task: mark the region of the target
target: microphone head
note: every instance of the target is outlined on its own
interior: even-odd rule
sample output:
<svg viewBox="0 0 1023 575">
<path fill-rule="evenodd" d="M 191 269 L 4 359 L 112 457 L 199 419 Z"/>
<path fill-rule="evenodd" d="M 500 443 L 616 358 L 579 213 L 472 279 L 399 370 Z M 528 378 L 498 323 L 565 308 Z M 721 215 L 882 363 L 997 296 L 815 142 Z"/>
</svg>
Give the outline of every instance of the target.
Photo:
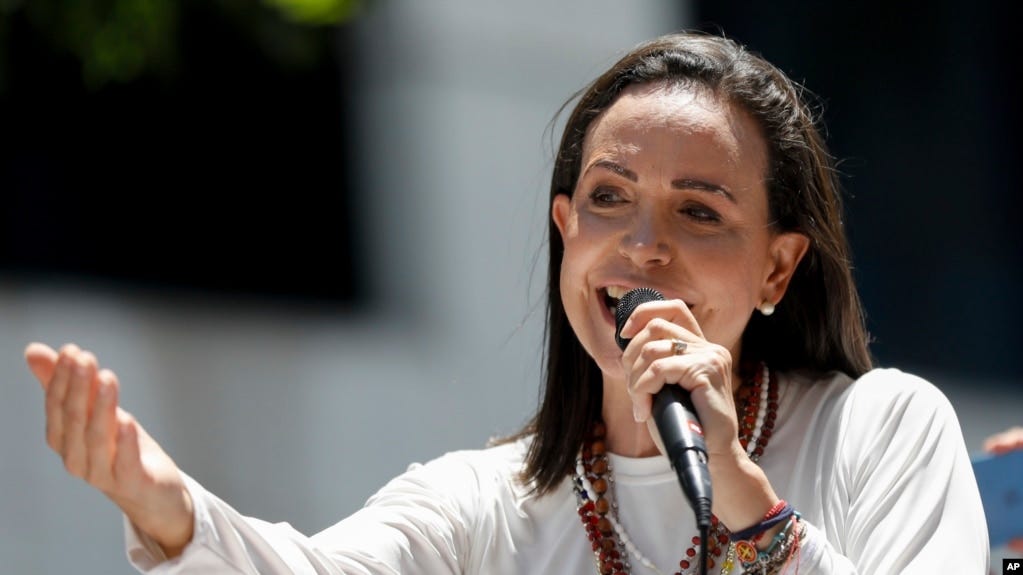
<svg viewBox="0 0 1023 575">
<path fill-rule="evenodd" d="M 631 290 L 622 296 L 617 305 L 615 310 L 616 322 L 615 340 L 620 349 L 624 350 L 628 344 L 630 340 L 624 339 L 620 336 L 621 329 L 636 308 L 640 305 L 647 302 L 664 300 L 663 294 L 654 289 L 645 287 L 642 287 Z"/>
</svg>

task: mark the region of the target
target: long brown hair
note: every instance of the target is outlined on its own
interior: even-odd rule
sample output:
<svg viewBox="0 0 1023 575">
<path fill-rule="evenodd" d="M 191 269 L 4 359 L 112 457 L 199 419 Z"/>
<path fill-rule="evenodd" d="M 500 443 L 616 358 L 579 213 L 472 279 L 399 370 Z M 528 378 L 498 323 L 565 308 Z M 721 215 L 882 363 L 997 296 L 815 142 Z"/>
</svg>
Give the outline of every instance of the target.
<svg viewBox="0 0 1023 575">
<path fill-rule="evenodd" d="M 660 37 L 636 47 L 577 95 L 578 100 L 566 124 L 553 169 L 550 198 L 572 194 L 579 176 L 585 133 L 594 119 L 612 104 L 627 86 L 660 82 L 674 86 L 705 89 L 751 113 L 762 129 L 769 151 L 767 182 L 770 221 L 776 231 L 796 231 L 809 237 L 811 244 L 788 286 L 785 301 L 770 318 L 754 313 L 743 334 L 743 357 L 762 359 L 776 370 L 807 369 L 821 372 L 837 370 L 857 378 L 872 367 L 861 306 L 851 273 L 848 244 L 843 229 L 840 190 L 831 159 L 799 86 L 773 65 L 728 38 L 689 31 Z M 525 462 L 524 477 L 538 494 L 549 492 L 574 468 L 574 461 L 585 436 L 600 416 L 603 392 L 601 371 L 576 338 L 565 313 L 559 287 L 564 244 L 552 221 L 549 226 L 549 252 L 545 384 L 542 403 L 532 420 L 515 436 L 534 435 Z"/>
</svg>

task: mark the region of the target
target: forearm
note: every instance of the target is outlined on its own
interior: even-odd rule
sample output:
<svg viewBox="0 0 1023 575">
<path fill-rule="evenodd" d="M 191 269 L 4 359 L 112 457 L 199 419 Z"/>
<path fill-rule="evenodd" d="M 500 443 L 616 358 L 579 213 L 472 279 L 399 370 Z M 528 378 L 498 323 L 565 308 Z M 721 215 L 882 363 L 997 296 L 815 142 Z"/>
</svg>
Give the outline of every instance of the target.
<svg viewBox="0 0 1023 575">
<path fill-rule="evenodd" d="M 178 556 L 172 558 L 154 541 L 131 524 L 126 524 L 126 541 L 129 559 L 137 569 L 147 574 L 174 575 L 218 573 L 240 573 L 256 575 L 306 573 L 346 575 L 379 575 L 399 573 L 451 574 L 457 572 L 459 560 L 448 552 L 457 549 L 451 530 L 452 521 L 444 515 L 435 492 L 411 490 L 411 486 L 395 481 L 393 490 L 384 489 L 383 503 L 368 506 L 342 521 L 311 537 L 304 535 L 287 523 L 272 523 L 242 514 L 186 475 L 184 479 L 194 507 L 193 536 Z M 462 541 L 465 534 L 459 534 L 457 540 Z M 437 513 L 428 512 L 431 507 L 437 509 Z"/>
<path fill-rule="evenodd" d="M 144 508 L 128 503 L 120 503 L 114 499 L 124 514 L 127 521 L 161 548 L 164 556 L 169 559 L 180 555 L 193 537 L 195 518 L 194 503 L 188 490 L 182 487 L 179 498 L 175 498 L 176 504 L 163 509 Z"/>
<path fill-rule="evenodd" d="M 340 569 L 332 564 L 309 543 L 308 539 L 285 523 L 274 524 L 241 515 L 238 511 L 201 487 L 197 482 L 185 476 L 186 491 L 193 513 L 188 527 L 189 539 L 178 547 L 169 546 L 158 540 L 126 516 L 126 542 L 129 560 L 141 572 L 164 575 L 219 572 L 224 573 L 341 573 Z"/>
<path fill-rule="evenodd" d="M 743 530 L 760 522 L 768 511 L 780 500 L 761 468 L 748 458 L 736 442 L 736 450 L 727 456 L 715 456 L 709 458 L 708 464 L 714 491 L 713 512 L 725 525 L 732 532 Z M 781 529 L 774 527 L 765 537 L 770 536 Z"/>
</svg>

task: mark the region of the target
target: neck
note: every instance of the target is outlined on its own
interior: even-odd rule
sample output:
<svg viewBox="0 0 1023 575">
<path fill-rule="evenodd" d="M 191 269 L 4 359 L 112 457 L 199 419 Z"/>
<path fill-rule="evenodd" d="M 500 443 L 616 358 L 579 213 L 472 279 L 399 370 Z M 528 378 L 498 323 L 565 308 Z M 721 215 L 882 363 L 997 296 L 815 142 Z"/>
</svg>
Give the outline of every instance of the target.
<svg viewBox="0 0 1023 575">
<path fill-rule="evenodd" d="M 658 455 L 659 451 L 646 424 L 636 422 L 632 414 L 631 400 L 626 396 L 625 400 L 629 404 L 622 406 L 613 406 L 605 399 L 602 411 L 602 416 L 607 429 L 605 442 L 609 451 L 615 454 L 630 457 L 650 457 Z M 605 398 L 608 391 L 605 384 Z"/>
</svg>

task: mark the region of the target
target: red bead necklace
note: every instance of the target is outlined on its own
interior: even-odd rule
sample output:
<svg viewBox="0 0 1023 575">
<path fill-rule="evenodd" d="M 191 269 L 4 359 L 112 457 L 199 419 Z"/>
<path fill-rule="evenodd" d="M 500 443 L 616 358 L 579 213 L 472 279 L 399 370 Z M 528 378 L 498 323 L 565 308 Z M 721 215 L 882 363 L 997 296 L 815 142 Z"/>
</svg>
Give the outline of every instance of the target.
<svg viewBox="0 0 1023 575">
<path fill-rule="evenodd" d="M 617 520 L 613 509 L 618 505 L 608 497 L 613 490 L 613 473 L 607 455 L 605 442 L 606 426 L 598 421 L 583 445 L 573 480 L 573 486 L 579 500 L 578 512 L 593 550 L 598 573 L 602 575 L 628 575 L 631 566 L 629 558 L 633 557 L 644 565 L 660 573 L 652 563 L 638 552 Z M 740 388 L 737 397 L 742 406 L 738 409 L 739 441 L 755 463 L 763 453 L 772 434 L 778 410 L 778 385 L 772 379 L 766 366 L 761 364 L 749 384 Z M 708 570 L 713 568 L 725 550 L 729 549 L 729 532 L 713 515 L 708 541 Z M 696 572 L 699 563 L 698 550 L 702 542 L 699 536 L 694 536 L 690 547 L 686 549 L 675 575 L 689 575 Z M 722 573 L 728 572 L 733 562 L 733 554 L 729 553 L 724 561 Z"/>
</svg>

